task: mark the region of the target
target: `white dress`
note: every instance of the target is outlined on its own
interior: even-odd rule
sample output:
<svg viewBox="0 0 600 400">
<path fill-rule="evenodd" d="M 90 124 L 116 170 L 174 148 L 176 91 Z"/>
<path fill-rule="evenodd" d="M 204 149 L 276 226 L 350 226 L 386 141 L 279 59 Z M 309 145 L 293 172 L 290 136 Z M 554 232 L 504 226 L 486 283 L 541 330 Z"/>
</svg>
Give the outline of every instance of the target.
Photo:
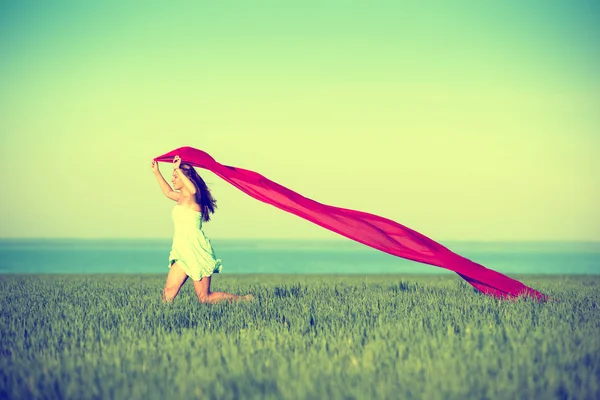
<svg viewBox="0 0 600 400">
<path fill-rule="evenodd" d="M 209 277 L 214 273 L 218 273 L 222 270 L 221 260 L 216 258 L 210 241 L 205 235 L 202 229 L 202 214 L 192 209 L 178 204 L 173 209 L 172 214 L 174 225 L 174 235 L 172 247 L 169 257 L 169 268 L 176 262 L 186 273 L 192 280 L 198 281 L 205 277 Z"/>
</svg>

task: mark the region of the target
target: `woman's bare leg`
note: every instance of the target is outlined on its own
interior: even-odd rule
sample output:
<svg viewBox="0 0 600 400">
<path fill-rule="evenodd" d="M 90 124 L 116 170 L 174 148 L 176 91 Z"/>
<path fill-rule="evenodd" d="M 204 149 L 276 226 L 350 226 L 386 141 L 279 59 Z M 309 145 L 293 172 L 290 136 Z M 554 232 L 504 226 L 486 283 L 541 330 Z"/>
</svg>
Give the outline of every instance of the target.
<svg viewBox="0 0 600 400">
<path fill-rule="evenodd" d="M 199 281 L 193 281 L 194 287 L 198 298 L 201 303 L 214 303 L 225 300 L 235 301 L 244 300 L 250 300 L 254 297 L 251 295 L 242 296 L 223 292 L 211 292 L 210 287 L 211 277 L 204 277 Z"/>
<path fill-rule="evenodd" d="M 172 302 L 177 295 L 181 287 L 185 282 L 187 280 L 188 276 L 182 268 L 175 262 L 171 267 L 167 277 L 166 283 L 162 295 L 162 301 L 168 303 Z"/>
</svg>

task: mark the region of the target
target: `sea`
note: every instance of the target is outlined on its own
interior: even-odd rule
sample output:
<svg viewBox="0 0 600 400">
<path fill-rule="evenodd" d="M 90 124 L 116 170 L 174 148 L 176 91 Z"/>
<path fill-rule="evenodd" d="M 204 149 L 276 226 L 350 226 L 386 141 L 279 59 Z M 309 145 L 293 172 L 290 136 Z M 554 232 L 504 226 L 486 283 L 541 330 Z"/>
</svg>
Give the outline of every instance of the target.
<svg viewBox="0 0 600 400">
<path fill-rule="evenodd" d="M 217 257 L 223 261 L 223 274 L 440 274 L 451 272 L 441 268 L 404 259 L 390 255 L 349 240 L 211 239 Z M 0 274 L 166 274 L 168 270 L 168 257 L 171 246 L 171 239 L 0 239 Z M 559 274 L 592 275 L 600 274 L 600 242 L 471 242 L 449 241 L 442 244 L 457 253 L 487 267 L 506 274 Z"/>
</svg>

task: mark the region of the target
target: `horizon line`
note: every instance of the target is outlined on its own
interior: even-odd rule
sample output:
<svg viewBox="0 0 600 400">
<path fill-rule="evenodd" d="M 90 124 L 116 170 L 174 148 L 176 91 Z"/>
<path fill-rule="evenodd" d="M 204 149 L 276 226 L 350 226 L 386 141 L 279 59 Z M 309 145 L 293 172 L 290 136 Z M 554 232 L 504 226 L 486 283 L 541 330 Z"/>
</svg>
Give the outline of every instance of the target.
<svg viewBox="0 0 600 400">
<path fill-rule="evenodd" d="M 465 242 L 488 243 L 496 243 L 500 242 L 507 243 L 567 243 L 596 243 L 600 244 L 600 239 L 596 240 L 592 239 L 440 239 L 436 242 L 442 244 L 445 242 Z M 8 241 L 13 240 L 79 240 L 83 241 L 104 240 L 172 240 L 172 237 L 71 237 L 61 236 L 59 237 L 0 237 L 0 240 Z M 211 240 L 224 241 L 292 241 L 315 242 L 346 242 L 361 244 L 361 243 L 345 237 L 335 238 L 282 238 L 272 237 L 262 238 L 240 237 L 231 237 L 227 238 L 221 237 L 212 237 Z"/>
</svg>

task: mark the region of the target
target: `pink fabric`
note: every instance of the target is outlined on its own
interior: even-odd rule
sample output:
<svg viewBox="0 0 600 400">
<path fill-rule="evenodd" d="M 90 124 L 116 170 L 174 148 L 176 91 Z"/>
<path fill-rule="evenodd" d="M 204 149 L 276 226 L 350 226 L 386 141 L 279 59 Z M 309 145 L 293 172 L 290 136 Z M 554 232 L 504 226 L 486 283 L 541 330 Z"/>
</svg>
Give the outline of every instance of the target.
<svg viewBox="0 0 600 400">
<path fill-rule="evenodd" d="M 384 252 L 400 257 L 444 268 L 456 272 L 471 285 L 485 294 L 501 298 L 510 298 L 520 296 L 530 296 L 539 300 L 545 300 L 547 296 L 509 277 L 476 263 L 453 252 L 442 245 L 411 229 L 391 220 L 375 215 L 359 211 L 326 205 L 305 197 L 252 171 L 220 164 L 204 151 L 189 147 L 181 147 L 155 158 L 156 161 L 171 163 L 174 156 L 179 155 L 184 163 L 209 170 L 253 198 L 269 204 L 296 215 L 341 235 Z"/>
</svg>

